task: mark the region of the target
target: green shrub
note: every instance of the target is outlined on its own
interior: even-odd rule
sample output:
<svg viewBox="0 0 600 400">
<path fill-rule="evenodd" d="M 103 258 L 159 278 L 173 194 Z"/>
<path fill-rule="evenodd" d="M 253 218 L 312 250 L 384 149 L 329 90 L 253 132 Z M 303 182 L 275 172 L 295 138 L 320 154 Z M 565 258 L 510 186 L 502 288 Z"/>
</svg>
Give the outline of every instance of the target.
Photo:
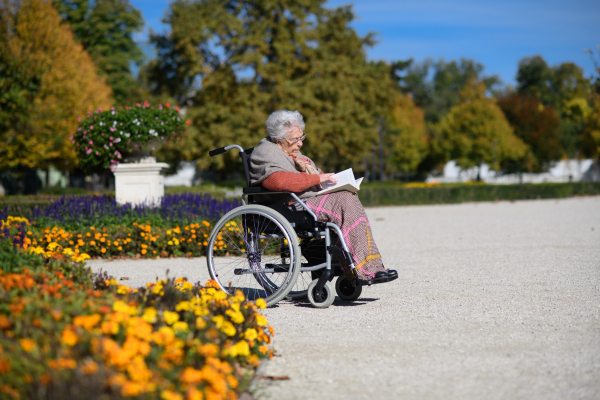
<svg viewBox="0 0 600 400">
<path fill-rule="evenodd" d="M 441 185 L 428 188 L 406 188 L 401 186 L 385 185 L 360 188 L 359 197 L 364 206 L 411 205 L 450 204 L 468 202 L 488 201 L 544 199 L 591 195 L 600 195 L 600 182 L 573 182 L 575 183 L 553 184 L 493 185 Z"/>
</svg>

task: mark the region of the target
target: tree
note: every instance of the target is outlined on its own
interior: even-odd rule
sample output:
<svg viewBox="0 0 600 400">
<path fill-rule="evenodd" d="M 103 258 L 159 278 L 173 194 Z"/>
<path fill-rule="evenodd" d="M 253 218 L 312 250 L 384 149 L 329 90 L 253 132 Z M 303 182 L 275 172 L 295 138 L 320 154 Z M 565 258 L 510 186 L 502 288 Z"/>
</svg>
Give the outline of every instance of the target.
<svg viewBox="0 0 600 400">
<path fill-rule="evenodd" d="M 600 163 L 600 94 L 595 94 L 592 98 L 592 106 L 589 113 L 586 117 L 582 143 L 583 155 L 592 158 L 596 158 Z"/>
<path fill-rule="evenodd" d="M 206 154 L 212 148 L 237 143 L 245 147 L 253 147 L 265 134 L 264 123 L 269 114 L 278 109 L 298 109 L 305 117 L 307 136 L 305 151 L 322 167 L 335 170 L 359 163 L 377 140 L 378 119 L 385 116 L 394 92 L 388 64 L 366 61 L 365 48 L 374 44 L 372 34 L 361 38 L 349 25 L 354 17 L 349 6 L 333 10 L 323 9 L 321 0 L 308 0 L 303 2 L 266 0 L 262 1 L 174 1 L 165 20 L 171 27 L 169 34 L 153 36 L 152 40 L 158 47 L 159 58 L 147 70 L 156 95 L 166 92 L 188 108 L 186 117 L 193 121 L 178 155 L 188 159 L 197 159 L 200 167 L 226 171 L 239 164 L 236 154 L 211 159 Z"/>
<path fill-rule="evenodd" d="M 394 63 L 393 68 L 393 73 L 397 80 L 401 91 L 412 96 L 417 106 L 425 109 L 425 120 L 430 123 L 438 123 L 451 108 L 459 104 L 460 100 L 459 92 L 470 80 L 474 79 L 483 83 L 487 90 L 492 90 L 500 81 L 497 75 L 489 76 L 483 75 L 484 65 L 473 60 L 464 58 L 458 61 L 453 60 L 448 62 L 441 59 L 437 62 L 427 59 L 418 64 L 413 64 L 412 59 L 404 62 Z"/>
<path fill-rule="evenodd" d="M 68 137 L 77 124 L 77 118 L 90 110 L 101 107 L 109 108 L 111 104 L 110 89 L 96 73 L 95 67 L 87 54 L 74 40 L 68 26 L 60 26 L 60 17 L 51 4 L 42 0 L 31 0 L 19 1 L 3 0 L 0 9 L 0 20 L 2 24 L 0 46 L 2 71 L 21 71 L 16 76 L 9 76 L 9 82 L 16 82 L 16 86 L 0 104 L 3 119 L 0 123 L 0 170 L 22 167 L 43 167 L 52 164 L 64 169 L 74 168 L 76 162 L 74 151 Z M 22 115 L 10 116 L 16 109 Z"/>
<path fill-rule="evenodd" d="M 528 145 L 534 157 L 533 164 L 529 165 L 529 172 L 540 172 L 545 171 L 550 167 L 552 162 L 559 160 L 563 154 L 559 133 L 560 118 L 558 112 L 550 105 L 544 106 L 536 97 L 526 97 L 517 93 L 499 98 L 497 102 L 514 131 L 515 135 Z"/>
<path fill-rule="evenodd" d="M 441 137 L 440 146 L 446 154 L 446 160 L 455 160 L 458 166 L 462 168 L 471 168 L 486 163 L 497 170 L 504 164 L 524 159 L 528 156 L 528 148 L 521 139 L 515 136 L 501 109 L 497 106 L 494 100 L 485 97 L 485 87 L 483 83 L 472 80 L 460 91 L 461 103 L 453 107 L 447 115 L 443 118 L 438 127 Z"/>
<path fill-rule="evenodd" d="M 389 156 L 389 163 L 392 171 L 401 171 L 407 173 L 416 171 L 418 166 L 426 156 L 428 151 L 428 145 L 426 129 L 423 110 L 416 107 L 409 95 L 399 95 L 395 100 L 386 121 L 386 142 L 388 142 Z"/>
<path fill-rule="evenodd" d="M 544 106 L 549 105 L 556 109 L 560 114 L 560 125 L 559 129 L 561 145 L 565 154 L 571 158 L 577 158 L 580 151 L 585 115 L 590 110 L 587 100 L 591 87 L 589 79 L 584 78 L 582 68 L 572 63 L 563 63 L 559 65 L 550 67 L 540 55 L 532 57 L 525 58 L 520 61 L 517 75 L 518 87 L 518 93 L 524 96 L 537 98 Z"/>
<path fill-rule="evenodd" d="M 116 104 L 121 105 L 143 101 L 148 94 L 135 79 L 132 74 L 130 66 L 132 62 L 140 65 L 144 58 L 143 54 L 133 38 L 134 33 L 140 31 L 143 25 L 143 21 L 140 11 L 133 7 L 128 0 L 96 0 L 92 2 L 88 0 L 52 0 L 64 21 L 69 24 L 76 38 L 90 55 L 111 88 L 113 92 Z"/>
</svg>

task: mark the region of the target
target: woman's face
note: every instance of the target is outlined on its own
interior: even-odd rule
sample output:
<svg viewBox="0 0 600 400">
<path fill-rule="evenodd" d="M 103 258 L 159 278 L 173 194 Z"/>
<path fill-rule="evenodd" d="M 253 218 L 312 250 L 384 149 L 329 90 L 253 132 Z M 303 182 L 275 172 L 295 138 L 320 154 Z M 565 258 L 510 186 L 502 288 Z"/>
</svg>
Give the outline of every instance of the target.
<svg viewBox="0 0 600 400">
<path fill-rule="evenodd" d="M 289 155 L 293 157 L 297 156 L 300 150 L 303 145 L 304 133 L 299 127 L 295 126 L 290 131 L 287 137 L 278 143 L 283 150 Z"/>
</svg>

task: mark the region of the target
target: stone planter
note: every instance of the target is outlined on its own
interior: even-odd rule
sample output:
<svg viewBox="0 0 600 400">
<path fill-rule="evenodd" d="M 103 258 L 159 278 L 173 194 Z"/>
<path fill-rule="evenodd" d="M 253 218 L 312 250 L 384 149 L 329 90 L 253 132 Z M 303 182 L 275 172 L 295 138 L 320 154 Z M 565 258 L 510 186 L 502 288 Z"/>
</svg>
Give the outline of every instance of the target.
<svg viewBox="0 0 600 400">
<path fill-rule="evenodd" d="M 133 205 L 158 205 L 164 195 L 164 177 L 162 173 L 170 166 L 165 163 L 157 163 L 154 157 L 148 156 L 136 163 L 122 163 L 117 165 L 114 170 L 115 180 L 116 201 L 119 204 L 131 203 Z"/>
</svg>

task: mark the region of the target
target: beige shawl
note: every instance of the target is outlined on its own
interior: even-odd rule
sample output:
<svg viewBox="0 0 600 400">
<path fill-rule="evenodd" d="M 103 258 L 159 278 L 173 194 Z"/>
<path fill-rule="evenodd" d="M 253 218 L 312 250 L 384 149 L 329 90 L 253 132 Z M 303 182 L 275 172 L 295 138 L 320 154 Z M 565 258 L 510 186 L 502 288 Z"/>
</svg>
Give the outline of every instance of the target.
<svg viewBox="0 0 600 400">
<path fill-rule="evenodd" d="M 274 142 L 269 137 L 265 137 L 259 143 L 252 152 L 250 162 L 250 180 L 252 186 L 258 186 L 269 176 L 273 173 L 279 171 L 299 173 L 309 173 L 313 170 L 319 173 L 321 172 L 309 158 L 299 153 L 297 158 L 309 160 L 310 165 L 302 165 L 302 162 L 297 163 L 289 156 Z M 313 197 L 320 190 L 319 185 L 315 185 L 297 195 L 301 198 Z"/>
</svg>

